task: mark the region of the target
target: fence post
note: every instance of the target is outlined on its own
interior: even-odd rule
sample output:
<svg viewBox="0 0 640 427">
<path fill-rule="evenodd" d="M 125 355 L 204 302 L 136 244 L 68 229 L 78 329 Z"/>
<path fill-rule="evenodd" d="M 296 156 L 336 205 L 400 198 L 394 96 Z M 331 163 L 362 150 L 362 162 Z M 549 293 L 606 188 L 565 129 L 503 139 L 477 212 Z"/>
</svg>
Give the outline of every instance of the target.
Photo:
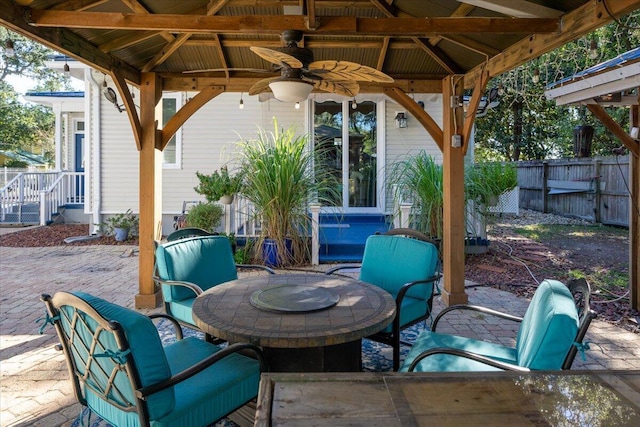
<svg viewBox="0 0 640 427">
<path fill-rule="evenodd" d="M 544 213 L 548 213 L 548 204 L 547 200 L 548 186 L 547 182 L 548 178 L 548 168 L 549 166 L 547 161 L 543 161 L 542 181 L 542 212 Z"/>
<path fill-rule="evenodd" d="M 39 194 L 40 198 L 40 206 L 39 213 L 40 217 L 39 220 L 41 226 L 45 226 L 46 224 L 47 211 L 46 196 L 47 192 L 43 190 L 41 190 Z"/>
<path fill-rule="evenodd" d="M 400 204 L 400 227 L 403 228 L 409 228 L 410 226 L 410 214 L 412 207 L 412 203 L 404 203 L 404 202 Z"/>
<path fill-rule="evenodd" d="M 593 158 L 594 168 L 593 183 L 595 187 L 594 190 L 594 204 L 593 208 L 594 216 L 594 223 L 601 223 L 601 213 L 600 209 L 601 201 L 601 193 L 600 188 L 601 176 L 601 160 Z"/>
</svg>

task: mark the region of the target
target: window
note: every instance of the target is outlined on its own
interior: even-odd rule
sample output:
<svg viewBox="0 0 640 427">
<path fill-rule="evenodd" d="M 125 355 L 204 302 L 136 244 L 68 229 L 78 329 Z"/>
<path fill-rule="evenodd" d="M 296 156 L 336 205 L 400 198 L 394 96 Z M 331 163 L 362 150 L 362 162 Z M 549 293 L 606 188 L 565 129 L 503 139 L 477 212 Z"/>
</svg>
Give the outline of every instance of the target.
<svg viewBox="0 0 640 427">
<path fill-rule="evenodd" d="M 181 128 L 174 134 L 163 151 L 163 166 L 166 168 L 181 168 Z M 161 103 L 161 120 L 162 128 L 168 122 L 182 105 L 182 95 L 179 93 L 171 93 L 169 94 L 164 94 Z"/>
</svg>

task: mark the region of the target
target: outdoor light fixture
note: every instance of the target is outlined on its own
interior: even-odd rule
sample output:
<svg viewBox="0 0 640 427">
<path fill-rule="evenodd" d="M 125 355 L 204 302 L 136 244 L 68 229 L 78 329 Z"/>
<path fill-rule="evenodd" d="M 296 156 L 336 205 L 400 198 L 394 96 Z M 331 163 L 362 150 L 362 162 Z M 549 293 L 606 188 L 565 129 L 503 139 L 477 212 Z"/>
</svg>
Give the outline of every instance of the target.
<svg viewBox="0 0 640 427">
<path fill-rule="evenodd" d="M 590 43 L 590 46 L 588 55 L 590 59 L 597 59 L 599 55 L 597 42 L 596 41 L 595 39 L 592 39 Z"/>
<path fill-rule="evenodd" d="M 497 89 L 497 94 L 501 96 L 504 95 L 504 91 L 505 92 L 503 84 L 499 84 L 498 88 Z"/>
<path fill-rule="evenodd" d="M 296 110 L 300 109 L 300 103 L 299 101 L 295 103 L 295 109 L 298 109 Z"/>
<path fill-rule="evenodd" d="M 269 86 L 273 93 L 275 98 L 281 101 L 288 102 L 299 102 L 305 100 L 313 89 L 313 85 L 298 79 L 288 79 L 286 80 L 279 80 L 269 83 Z"/>
<path fill-rule="evenodd" d="M 535 68 L 533 73 L 532 80 L 533 83 L 536 84 L 539 82 L 540 78 L 540 72 L 539 68 Z"/>
<path fill-rule="evenodd" d="M 11 39 L 7 39 L 5 43 L 5 55 L 8 57 L 14 57 L 15 55 L 14 43 L 13 42 Z"/>
<path fill-rule="evenodd" d="M 240 110 L 244 109 L 244 101 L 243 103 L 242 92 L 241 94 L 240 100 L 239 102 L 239 106 L 238 106 Z"/>
<path fill-rule="evenodd" d="M 357 102 L 354 97 L 354 101 L 353 99 L 351 106 L 353 110 L 355 110 L 359 107 L 358 106 Z"/>
<path fill-rule="evenodd" d="M 407 116 L 405 112 L 396 112 L 395 121 L 396 119 L 396 127 L 399 128 L 406 128 L 408 127 L 407 120 Z"/>
<path fill-rule="evenodd" d="M 65 63 L 63 68 L 64 74 L 65 76 L 69 77 L 70 75 L 70 68 L 65 58 Z"/>
</svg>

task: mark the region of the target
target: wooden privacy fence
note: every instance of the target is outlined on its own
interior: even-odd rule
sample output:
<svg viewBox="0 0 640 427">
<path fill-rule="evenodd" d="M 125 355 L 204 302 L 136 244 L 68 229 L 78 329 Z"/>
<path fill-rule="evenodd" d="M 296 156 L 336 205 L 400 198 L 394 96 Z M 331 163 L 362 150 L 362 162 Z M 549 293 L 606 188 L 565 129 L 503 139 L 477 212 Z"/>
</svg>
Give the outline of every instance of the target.
<svg viewBox="0 0 640 427">
<path fill-rule="evenodd" d="M 520 208 L 529 209 L 571 217 L 576 217 L 602 224 L 629 227 L 629 156 L 616 156 L 612 157 L 578 158 L 554 160 L 513 162 L 517 168 Z"/>
</svg>

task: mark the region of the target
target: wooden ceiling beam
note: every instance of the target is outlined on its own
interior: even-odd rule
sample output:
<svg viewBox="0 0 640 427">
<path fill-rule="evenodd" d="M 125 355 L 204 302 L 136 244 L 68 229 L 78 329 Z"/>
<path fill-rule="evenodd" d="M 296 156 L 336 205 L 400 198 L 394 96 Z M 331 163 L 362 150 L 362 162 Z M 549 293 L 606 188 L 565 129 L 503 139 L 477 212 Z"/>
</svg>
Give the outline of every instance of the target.
<svg viewBox="0 0 640 427">
<path fill-rule="evenodd" d="M 139 14 L 96 12 L 76 12 L 30 9 L 28 14 L 29 24 L 41 27 L 54 27 L 131 30 L 158 30 L 174 32 L 213 33 L 238 33 L 257 32 L 261 34 L 280 33 L 285 30 L 292 30 L 308 31 L 305 16 L 276 15 L 272 16 L 211 16 L 168 14 L 143 15 Z M 356 35 L 373 35 L 397 37 L 405 36 L 426 37 L 442 34 L 483 33 L 507 33 L 511 34 L 556 33 L 561 30 L 561 21 L 557 19 L 526 19 L 475 17 L 453 18 L 377 18 L 335 17 L 322 17 L 319 28 L 312 32 L 316 34 Z"/>
<path fill-rule="evenodd" d="M 266 76 L 263 75 L 237 77 L 233 76 L 228 79 L 224 76 L 218 77 L 194 77 L 191 75 L 177 75 L 169 73 L 158 73 L 163 81 L 163 89 L 167 91 L 198 91 L 210 86 L 223 86 L 226 92 L 247 92 L 252 85 Z M 405 79 L 395 79 L 392 85 L 408 93 L 441 93 L 442 89 L 442 76 L 433 76 L 432 78 L 423 80 Z M 384 93 L 385 84 L 375 83 L 360 82 L 360 94 L 373 93 Z"/>
<path fill-rule="evenodd" d="M 139 71 L 115 57 L 102 52 L 89 42 L 72 32 L 64 28 L 41 28 L 31 26 L 23 19 L 28 10 L 9 0 L 0 0 L 0 24 L 15 32 L 25 36 L 63 54 L 67 55 L 95 68 L 104 73 L 110 74 L 112 70 L 117 69 L 125 79 L 139 86 L 141 79 L 141 75 Z"/>
<path fill-rule="evenodd" d="M 466 89 L 472 88 L 480 74 L 485 68 L 489 73 L 489 77 L 494 77 L 542 55 L 595 30 L 605 25 L 613 20 L 609 13 L 616 17 L 629 13 L 640 8 L 640 0 L 631 0 L 607 1 L 606 8 L 601 0 L 592 0 L 584 5 L 564 15 L 562 19 L 562 28 L 560 32 L 555 34 L 534 34 L 512 45 L 486 62 L 475 67 L 466 74 L 464 80 Z"/>
<path fill-rule="evenodd" d="M 134 13 L 144 15 L 150 15 L 151 13 L 146 7 L 141 4 L 136 0 L 119 0 L 126 6 L 134 12 Z M 172 43 L 175 41 L 175 37 L 171 33 L 164 31 L 162 31 L 157 34 L 164 38 L 167 42 Z"/>
</svg>

